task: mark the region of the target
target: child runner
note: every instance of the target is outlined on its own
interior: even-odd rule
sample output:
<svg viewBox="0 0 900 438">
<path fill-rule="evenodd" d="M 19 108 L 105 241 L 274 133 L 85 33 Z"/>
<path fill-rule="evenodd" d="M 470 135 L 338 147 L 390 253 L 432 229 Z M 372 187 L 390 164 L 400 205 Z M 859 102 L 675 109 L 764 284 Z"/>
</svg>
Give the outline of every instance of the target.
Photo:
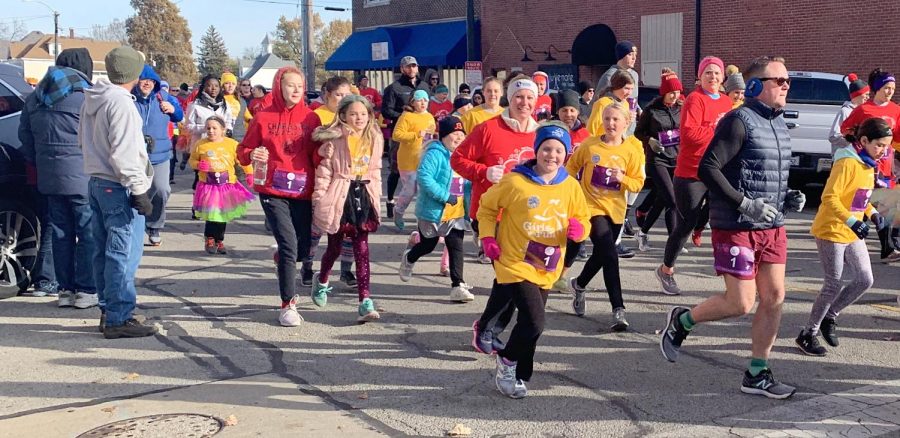
<svg viewBox="0 0 900 438">
<path fill-rule="evenodd" d="M 447 116 L 439 124 L 440 141 L 432 141 L 426 147 L 419 165 L 417 183 L 419 187 L 420 196 L 416 205 L 416 216 L 418 220 L 418 230 L 421 240 L 414 246 L 403 253 L 399 271 L 400 279 L 405 282 L 410 280 L 414 265 L 421 257 L 432 252 L 442 236 L 449 253 L 449 272 L 451 279 L 450 299 L 454 301 L 467 302 L 474 300 L 474 296 L 464 282 L 463 275 L 463 241 L 466 228 L 465 212 L 463 206 L 463 188 L 466 181 L 450 168 L 450 155 L 465 138 L 462 123 L 455 117 Z"/>
<path fill-rule="evenodd" d="M 238 142 L 225 136 L 226 123 L 220 116 L 211 116 L 206 123 L 206 138 L 199 141 L 191 154 L 189 162 L 190 166 L 199 172 L 199 180 L 194 194 L 193 208 L 197 217 L 206 221 L 204 233 L 206 252 L 210 254 L 227 254 L 223 241 L 227 223 L 244 215 L 254 196 L 241 183 L 237 182 L 234 172 Z M 248 178 L 248 185 L 252 185 L 253 166 L 242 166 Z"/>
<path fill-rule="evenodd" d="M 352 239 L 353 251 L 356 263 L 357 286 L 359 301 L 357 322 L 377 321 L 380 317 L 370 296 L 370 280 L 368 234 L 377 230 L 380 218 L 381 176 L 381 159 L 383 151 L 383 138 L 375 123 L 374 109 L 366 98 L 356 95 L 350 95 L 343 98 L 338 107 L 338 116 L 329 126 L 317 128 L 312 136 L 314 140 L 323 144 L 319 148 L 319 155 L 324 158 L 316 169 L 316 182 L 313 196 L 314 208 L 314 225 L 328 234 L 328 247 L 322 258 L 320 272 L 314 277 L 311 292 L 313 303 L 319 307 L 326 307 L 328 293 L 332 290 L 328 280 L 331 269 L 341 250 L 341 243 L 346 236 Z"/>
<path fill-rule="evenodd" d="M 487 255 L 493 260 L 496 277 L 492 291 L 482 317 L 489 319 L 504 309 L 512 302 L 519 311 L 519 316 L 505 347 L 497 351 L 495 385 L 501 394 L 514 398 L 524 398 L 528 392 L 525 382 L 530 380 L 533 370 L 533 360 L 537 342 L 543 330 L 548 289 L 559 276 L 560 260 L 565 256 L 567 240 L 583 241 L 588 223 L 588 209 L 582 192 L 563 166 L 566 155 L 571 150 L 571 138 L 563 127 L 551 125 L 538 128 L 534 144 L 537 158 L 518 165 L 482 196 L 478 216 L 481 227 L 482 245 Z M 480 343 L 476 332 L 473 343 L 478 350 Z M 484 348 L 492 349 L 489 338 Z M 502 218 L 497 221 L 502 209 Z"/>
<path fill-rule="evenodd" d="M 628 327 L 622 295 L 618 257 L 616 253 L 615 242 L 623 223 L 626 209 L 625 191 L 638 192 L 644 183 L 644 159 L 639 140 L 632 136 L 626 136 L 626 132 L 631 123 L 631 112 L 627 105 L 616 102 L 606 106 L 602 112 L 605 133 L 600 136 L 590 137 L 572 156 L 566 165 L 567 170 L 571 175 L 582 174 L 581 186 L 588 204 L 591 218 L 590 238 L 595 248 L 579 276 L 571 279 L 569 284 L 574 294 L 572 306 L 576 315 L 583 316 L 585 312 L 585 288 L 597 273 L 602 269 L 613 312 L 614 323 L 610 327 L 615 331 L 624 331 Z M 577 253 L 577 243 L 571 241 L 565 261 L 567 268 L 571 266 Z"/>
<path fill-rule="evenodd" d="M 308 138 L 308 128 L 302 124 L 310 113 L 305 104 L 305 77 L 296 67 L 283 67 L 277 71 L 273 81 L 271 105 L 257 112 L 238 148 L 238 160 L 245 167 L 253 162 L 266 163 L 267 171 L 265 184 L 254 184 L 254 189 L 260 196 L 260 202 L 277 244 L 278 255 L 277 272 L 281 302 L 279 321 L 282 326 L 298 326 L 303 320 L 295 308 L 300 296 L 295 294 L 296 286 L 296 260 L 306 260 L 309 253 L 312 207 L 310 199 L 313 190 L 314 152 Z"/>
<path fill-rule="evenodd" d="M 470 135 L 474 132 L 474 128 L 484 122 L 500 115 L 503 111 L 500 102 L 503 84 L 500 79 L 493 77 L 489 77 L 485 79 L 482 89 L 476 91 L 473 95 L 472 102 L 473 108 L 465 113 L 461 118 L 466 134 Z"/>
<path fill-rule="evenodd" d="M 435 88 L 434 96 L 431 97 L 428 106 L 428 112 L 434 116 L 436 122 L 440 122 L 444 118 L 451 114 L 454 110 L 454 102 L 448 99 L 449 94 L 449 90 L 447 86 L 442 83 Z"/>
<path fill-rule="evenodd" d="M 429 96 L 425 90 L 417 90 L 411 97 L 409 104 L 401 115 L 394 128 L 392 139 L 400 143 L 398 151 L 398 166 L 401 182 L 401 189 L 398 195 L 394 209 L 394 222 L 399 231 L 403 231 L 405 226 L 403 216 L 407 207 L 415 196 L 417 191 L 416 174 L 422 150 L 423 142 L 432 140 L 435 130 L 435 119 L 428 111 Z"/>
<path fill-rule="evenodd" d="M 532 81 L 534 81 L 538 88 L 538 96 L 536 100 L 533 116 L 537 121 L 549 120 L 552 116 L 552 100 L 548 93 L 548 88 L 549 76 L 544 71 L 535 71 L 532 76 Z"/>
<path fill-rule="evenodd" d="M 811 234 L 815 237 L 821 263 L 825 274 L 822 288 L 814 304 L 807 324 L 796 339 L 796 343 L 803 352 L 809 355 L 824 356 L 828 350 L 818 343 L 817 335 L 820 331 L 826 342 L 833 347 L 838 346 L 835 320 L 841 311 L 860 298 L 874 282 L 868 250 L 865 243 L 869 228 L 864 221 L 864 215 L 871 217 L 876 223 L 885 222 L 869 202 L 874 186 L 874 170 L 877 166 L 877 157 L 881 157 L 890 147 L 893 134 L 889 124 L 880 118 L 869 118 L 861 124 L 852 138 L 854 144 L 836 151 L 833 166 L 822 196 L 822 203 L 812 224 Z M 844 286 L 842 280 L 845 264 L 853 275 L 848 285 Z"/>
</svg>

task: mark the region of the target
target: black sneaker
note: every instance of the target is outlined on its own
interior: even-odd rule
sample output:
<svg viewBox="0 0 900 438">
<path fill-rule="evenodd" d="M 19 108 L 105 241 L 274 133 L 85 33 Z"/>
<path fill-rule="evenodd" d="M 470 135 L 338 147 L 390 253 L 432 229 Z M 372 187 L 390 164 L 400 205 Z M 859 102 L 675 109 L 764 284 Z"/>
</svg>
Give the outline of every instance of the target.
<svg viewBox="0 0 900 438">
<path fill-rule="evenodd" d="M 133 318 L 126 321 L 124 325 L 113 327 L 105 327 L 103 333 L 105 338 L 110 339 L 115 339 L 124 337 L 131 338 L 145 337 L 155 335 L 158 331 L 157 327 L 150 325 L 145 325 Z"/>
<path fill-rule="evenodd" d="M 827 351 L 819 342 L 816 336 L 804 328 L 798 336 L 795 341 L 798 346 L 804 354 L 821 357 L 826 355 Z"/>
<path fill-rule="evenodd" d="M 394 207 L 395 203 L 392 201 L 390 201 L 386 203 L 387 219 L 392 219 L 394 216 Z"/>
<path fill-rule="evenodd" d="M 624 225 L 623 226 L 624 228 L 623 233 L 625 236 L 632 237 L 636 234 L 631 224 L 630 220 L 626 217 L 624 221 Z"/>
<path fill-rule="evenodd" d="M 301 285 L 304 287 L 311 287 L 313 282 L 313 276 L 314 272 L 311 266 L 308 267 L 304 264 L 301 268 Z"/>
<path fill-rule="evenodd" d="M 357 287 L 357 280 L 354 274 L 350 271 L 341 271 L 340 277 L 340 281 L 344 283 L 348 287 Z"/>
<path fill-rule="evenodd" d="M 666 326 L 661 335 L 660 348 L 663 355 L 668 361 L 673 362 L 677 360 L 682 342 L 689 335 L 689 331 L 685 330 L 682 325 L 679 318 L 682 314 L 690 310 L 685 307 L 679 307 L 677 306 L 672 308 L 668 314 Z"/>
<path fill-rule="evenodd" d="M 836 323 L 835 319 L 831 318 L 824 318 L 820 325 L 820 332 L 823 338 L 827 344 L 833 347 L 839 347 L 839 341 L 838 337 L 836 333 Z"/>
<path fill-rule="evenodd" d="M 100 333 L 104 333 L 106 319 L 106 315 L 104 311 L 101 315 L 99 325 L 99 331 Z"/>
<path fill-rule="evenodd" d="M 628 259 L 635 257 L 635 252 L 626 246 L 622 243 L 619 243 L 616 248 L 619 258 Z"/>
<path fill-rule="evenodd" d="M 786 399 L 792 396 L 796 392 L 796 388 L 779 382 L 775 379 L 770 369 L 765 369 L 758 375 L 754 377 L 747 371 L 745 371 L 741 389 L 742 392 L 749 394 L 763 395 L 769 398 L 776 399 Z"/>
</svg>

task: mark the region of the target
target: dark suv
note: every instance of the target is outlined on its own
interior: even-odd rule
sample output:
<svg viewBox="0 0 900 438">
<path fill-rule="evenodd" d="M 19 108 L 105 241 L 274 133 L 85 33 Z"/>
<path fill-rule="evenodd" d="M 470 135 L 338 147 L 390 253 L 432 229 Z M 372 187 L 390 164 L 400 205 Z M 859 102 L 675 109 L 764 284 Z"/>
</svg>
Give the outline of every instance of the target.
<svg viewBox="0 0 900 438">
<path fill-rule="evenodd" d="M 33 90 L 23 79 L 23 71 L 20 67 L 9 64 L 0 64 L 0 298 L 6 298 L 26 289 L 30 282 L 30 273 L 36 262 L 40 239 L 41 225 L 35 211 L 36 192 L 34 186 L 26 185 L 26 171 L 24 159 L 19 151 L 18 129 L 20 116 L 26 96 Z"/>
</svg>

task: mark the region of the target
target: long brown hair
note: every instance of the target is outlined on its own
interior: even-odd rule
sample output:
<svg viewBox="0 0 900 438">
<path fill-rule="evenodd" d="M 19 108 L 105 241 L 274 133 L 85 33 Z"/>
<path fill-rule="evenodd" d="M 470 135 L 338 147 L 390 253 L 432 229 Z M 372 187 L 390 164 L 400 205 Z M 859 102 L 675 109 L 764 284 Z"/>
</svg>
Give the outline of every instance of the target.
<svg viewBox="0 0 900 438">
<path fill-rule="evenodd" d="M 632 76 L 627 70 L 623 69 L 617 69 L 613 74 L 610 79 L 609 86 L 602 90 L 600 97 L 610 93 L 614 90 L 617 90 L 623 88 L 629 84 L 636 85 Z"/>
<path fill-rule="evenodd" d="M 369 150 L 370 155 L 373 149 L 375 137 L 382 135 L 376 124 L 373 106 L 369 100 L 364 97 L 357 95 L 351 94 L 346 96 L 339 102 L 336 116 L 327 129 L 331 130 L 335 127 L 339 127 L 342 129 L 346 126 L 348 130 L 353 130 L 346 123 L 344 119 L 349 106 L 357 102 L 363 104 L 369 115 L 369 119 L 361 137 L 362 142 L 360 146 Z"/>
</svg>

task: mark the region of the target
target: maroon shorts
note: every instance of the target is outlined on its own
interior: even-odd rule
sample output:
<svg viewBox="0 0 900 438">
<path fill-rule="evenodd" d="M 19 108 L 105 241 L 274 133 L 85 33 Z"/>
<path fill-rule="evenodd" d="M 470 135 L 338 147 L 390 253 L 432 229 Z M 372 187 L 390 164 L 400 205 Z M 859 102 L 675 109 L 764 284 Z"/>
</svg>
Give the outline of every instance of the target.
<svg viewBox="0 0 900 438">
<path fill-rule="evenodd" d="M 743 280 L 754 280 L 761 264 L 786 264 L 787 254 L 787 241 L 784 227 L 762 230 L 712 230 L 712 241 L 715 269 L 718 275 L 728 274 Z"/>
</svg>

